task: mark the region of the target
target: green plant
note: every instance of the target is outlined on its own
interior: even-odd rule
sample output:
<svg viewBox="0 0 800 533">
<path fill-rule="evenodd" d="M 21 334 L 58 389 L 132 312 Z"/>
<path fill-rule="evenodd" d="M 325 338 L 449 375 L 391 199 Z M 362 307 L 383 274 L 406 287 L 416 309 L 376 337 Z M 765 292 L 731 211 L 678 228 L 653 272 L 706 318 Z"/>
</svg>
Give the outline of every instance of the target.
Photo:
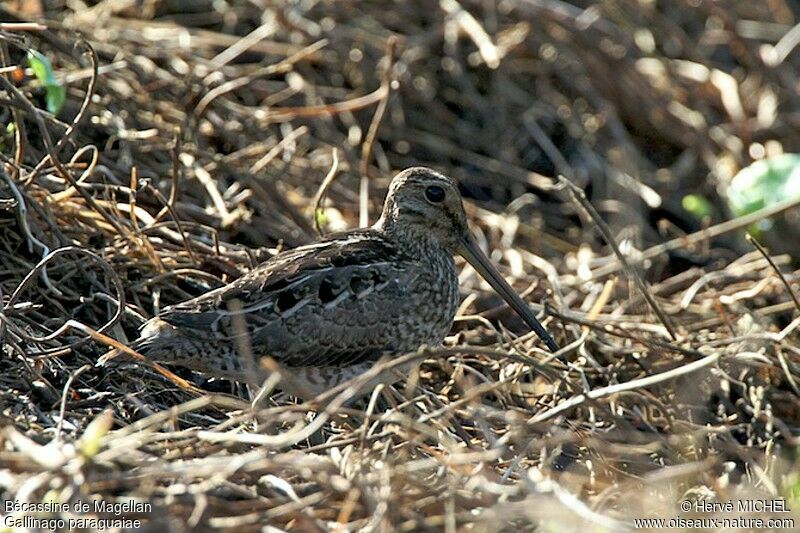
<svg viewBox="0 0 800 533">
<path fill-rule="evenodd" d="M 53 115 L 57 115 L 63 106 L 66 98 L 66 88 L 56 79 L 51 63 L 48 58 L 39 52 L 34 50 L 29 50 L 27 57 L 28 62 L 34 73 L 35 77 L 41 82 L 45 89 L 47 110 Z"/>
</svg>

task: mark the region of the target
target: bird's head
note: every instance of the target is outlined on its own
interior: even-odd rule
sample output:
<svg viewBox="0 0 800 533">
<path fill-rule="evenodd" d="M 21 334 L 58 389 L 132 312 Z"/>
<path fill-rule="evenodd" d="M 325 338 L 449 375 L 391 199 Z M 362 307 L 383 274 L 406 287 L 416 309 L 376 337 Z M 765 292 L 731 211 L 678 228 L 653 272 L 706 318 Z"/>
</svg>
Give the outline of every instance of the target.
<svg viewBox="0 0 800 533">
<path fill-rule="evenodd" d="M 384 205 L 382 215 L 376 226 L 403 239 L 423 240 L 434 244 L 454 253 L 463 241 L 468 232 L 467 220 L 456 182 L 452 179 L 427 167 L 412 167 L 399 173 L 393 178 Z"/>
</svg>

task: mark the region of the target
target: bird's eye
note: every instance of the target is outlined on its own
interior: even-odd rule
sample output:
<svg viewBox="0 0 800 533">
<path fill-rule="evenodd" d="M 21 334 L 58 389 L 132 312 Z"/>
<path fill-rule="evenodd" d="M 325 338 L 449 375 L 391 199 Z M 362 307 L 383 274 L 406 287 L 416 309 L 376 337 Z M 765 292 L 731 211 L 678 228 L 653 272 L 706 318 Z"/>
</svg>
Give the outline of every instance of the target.
<svg viewBox="0 0 800 533">
<path fill-rule="evenodd" d="M 433 186 L 428 186 L 425 190 L 425 196 L 428 201 L 432 203 L 441 203 L 445 198 L 445 192 L 443 188 L 439 186 L 431 185 Z"/>
</svg>

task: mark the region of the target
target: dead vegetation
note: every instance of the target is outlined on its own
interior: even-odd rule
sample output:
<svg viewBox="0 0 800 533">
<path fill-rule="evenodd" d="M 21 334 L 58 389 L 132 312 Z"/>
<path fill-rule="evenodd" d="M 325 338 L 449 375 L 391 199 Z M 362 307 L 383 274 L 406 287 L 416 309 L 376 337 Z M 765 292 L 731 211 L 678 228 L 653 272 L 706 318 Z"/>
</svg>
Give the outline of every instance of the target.
<svg viewBox="0 0 800 533">
<path fill-rule="evenodd" d="M 735 219 L 724 209 L 724 188 L 736 171 L 764 155 L 800 151 L 798 15 L 791 2 L 602 1 L 593 5 L 539 0 L 404 2 L 209 2 L 160 1 L 42 2 L 7 2 L 0 10 L 0 114 L 6 127 L 0 137 L 0 288 L 2 292 L 0 388 L 0 493 L 5 501 L 148 501 L 151 511 L 120 515 L 144 521 L 151 530 L 201 528 L 258 530 L 265 524 L 288 530 L 503 530 L 630 526 L 634 517 L 677 516 L 683 499 L 787 498 L 795 520 L 800 519 L 798 440 L 800 436 L 800 349 L 797 257 L 785 254 L 799 238 L 796 223 L 784 234 L 763 237 L 776 254 L 758 250 L 742 238 L 742 230 L 768 213 Z M 316 220 L 330 230 L 373 222 L 392 171 L 413 164 L 432 165 L 460 178 L 476 234 L 565 348 L 549 355 L 468 269 L 461 275 L 465 301 L 447 347 L 407 356 L 423 361 L 419 373 L 400 386 L 348 405 L 353 389 L 335 391 L 315 410 L 268 391 L 251 404 L 243 389 L 184 373 L 172 378 L 136 362 L 96 367 L 107 346 L 88 337 L 88 328 L 124 342 L 158 309 L 227 282 L 278 251 L 316 238 L 314 195 L 333 165 L 334 148 L 340 162 Z M 24 67 L 28 48 L 44 53 L 68 96 L 57 117 L 46 111 L 44 88 Z M 700 220 L 680 205 L 687 193 L 706 197 L 712 210 Z M 787 200 L 768 212 L 796 221 L 798 201 Z M 567 193 L 558 173 L 587 192 L 590 203 Z M 212 394 L 181 388 L 183 378 Z"/>
</svg>

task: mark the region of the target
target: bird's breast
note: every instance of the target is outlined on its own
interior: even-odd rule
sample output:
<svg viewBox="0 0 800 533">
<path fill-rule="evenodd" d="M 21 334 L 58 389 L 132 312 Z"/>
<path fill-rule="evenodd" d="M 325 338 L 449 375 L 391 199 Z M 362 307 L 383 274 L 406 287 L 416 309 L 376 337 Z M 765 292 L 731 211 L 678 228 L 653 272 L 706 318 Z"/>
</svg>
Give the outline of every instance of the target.
<svg viewBox="0 0 800 533">
<path fill-rule="evenodd" d="M 457 274 L 452 256 L 442 254 L 430 257 L 428 268 L 422 270 L 410 292 L 415 295 L 413 307 L 409 309 L 410 314 L 415 316 L 414 321 L 420 338 L 416 345 L 425 344 L 434 345 L 440 343 L 450 330 L 460 299 L 460 295 Z"/>
</svg>

